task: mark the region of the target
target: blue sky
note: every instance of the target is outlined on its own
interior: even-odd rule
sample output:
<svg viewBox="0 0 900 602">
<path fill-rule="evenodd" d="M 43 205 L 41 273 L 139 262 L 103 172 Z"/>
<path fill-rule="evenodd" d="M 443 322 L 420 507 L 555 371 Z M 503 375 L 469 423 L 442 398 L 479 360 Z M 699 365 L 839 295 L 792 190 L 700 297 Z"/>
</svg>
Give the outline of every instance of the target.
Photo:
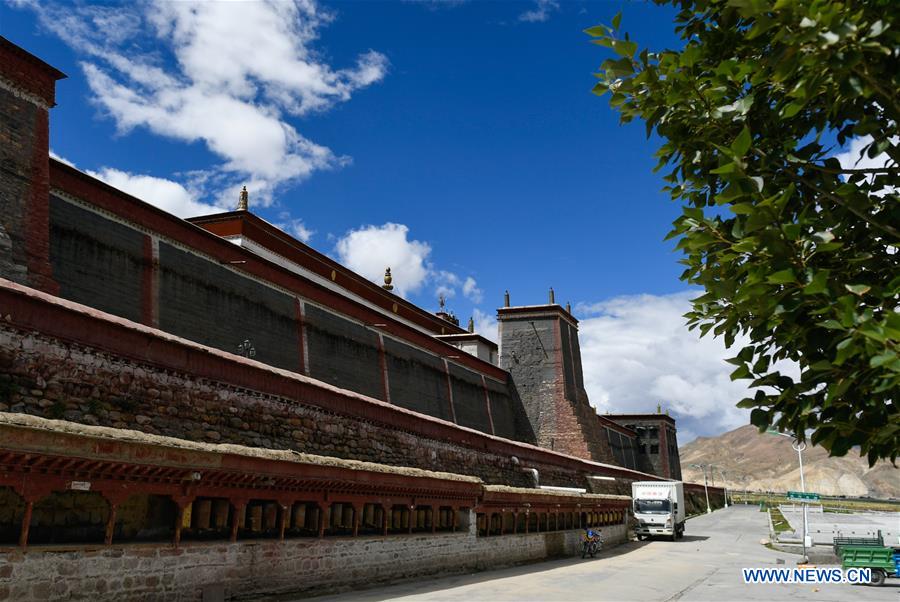
<svg viewBox="0 0 900 602">
<path fill-rule="evenodd" d="M 740 426 L 746 415 L 733 407 L 745 390 L 727 379 L 726 353 L 716 341 L 699 341 L 681 325 L 690 294 L 679 278 L 678 256 L 663 239 L 679 209 L 661 191 L 662 179 L 652 172 L 656 142 L 645 138 L 643 123 L 621 126 L 606 100 L 589 93 L 604 52 L 581 31 L 623 12 L 622 25 L 638 42 L 657 48 L 676 45 L 671 10 L 644 3 L 568 1 L 446 2 L 317 2 L 299 8 L 287 1 L 271 5 L 216 3 L 216 11 L 193 13 L 185 3 L 55 4 L 15 1 L 0 6 L 0 33 L 70 75 L 57 88 L 58 105 L 51 114 L 51 146 L 54 153 L 113 184 L 185 216 L 234 205 L 240 184 L 250 184 L 252 210 L 374 279 L 389 264 L 402 293 L 425 308 L 436 309 L 438 291 L 450 296 L 448 305 L 464 322 L 473 314 L 487 333 L 506 288 L 515 304 L 543 303 L 552 285 L 560 303 L 571 301 L 582 321 L 582 341 L 590 398 L 603 411 L 651 411 L 659 400 L 678 417 L 683 440 Z"/>
</svg>

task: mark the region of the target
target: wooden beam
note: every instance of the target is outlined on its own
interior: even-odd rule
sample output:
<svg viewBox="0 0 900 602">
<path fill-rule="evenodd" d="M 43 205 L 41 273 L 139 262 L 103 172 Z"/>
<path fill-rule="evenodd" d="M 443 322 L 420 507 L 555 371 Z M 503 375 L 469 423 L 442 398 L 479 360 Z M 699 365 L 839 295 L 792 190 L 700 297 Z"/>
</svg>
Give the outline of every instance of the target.
<svg viewBox="0 0 900 602">
<path fill-rule="evenodd" d="M 110 503 L 110 511 L 106 526 L 104 541 L 105 545 L 111 545 L 113 538 L 115 524 L 117 513 L 118 504 L 114 503 Z M 177 548 L 177 541 L 176 546 Z"/>
<path fill-rule="evenodd" d="M 19 545 L 23 550 L 27 548 L 27 544 L 34 502 L 33 500 L 27 500 L 24 514 L 20 529 Z"/>
</svg>

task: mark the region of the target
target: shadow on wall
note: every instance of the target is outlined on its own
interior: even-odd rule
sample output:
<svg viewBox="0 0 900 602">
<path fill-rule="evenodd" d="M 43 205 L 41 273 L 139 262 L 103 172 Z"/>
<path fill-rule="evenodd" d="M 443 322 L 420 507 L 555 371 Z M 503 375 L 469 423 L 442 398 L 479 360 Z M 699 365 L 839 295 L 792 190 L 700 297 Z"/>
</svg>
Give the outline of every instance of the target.
<svg viewBox="0 0 900 602">
<path fill-rule="evenodd" d="M 706 495 L 702 490 L 698 492 L 685 490 L 685 500 L 687 515 L 690 516 L 700 515 L 706 513 L 707 509 Z M 709 506 L 711 510 L 716 510 L 724 507 L 724 498 L 722 494 L 718 492 L 710 492 L 709 497 Z"/>
</svg>

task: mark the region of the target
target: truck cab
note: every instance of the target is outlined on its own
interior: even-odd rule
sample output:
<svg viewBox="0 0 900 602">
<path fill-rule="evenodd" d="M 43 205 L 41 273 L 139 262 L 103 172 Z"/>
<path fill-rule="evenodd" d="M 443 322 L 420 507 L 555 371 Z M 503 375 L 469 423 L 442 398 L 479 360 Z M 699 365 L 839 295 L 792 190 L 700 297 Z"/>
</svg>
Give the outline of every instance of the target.
<svg viewBox="0 0 900 602">
<path fill-rule="evenodd" d="M 635 530 L 638 539 L 653 536 L 661 536 L 670 538 L 674 541 L 683 536 L 685 525 L 685 513 L 683 487 L 683 483 L 679 481 L 645 481 L 632 483 L 633 514 L 637 522 Z"/>
</svg>

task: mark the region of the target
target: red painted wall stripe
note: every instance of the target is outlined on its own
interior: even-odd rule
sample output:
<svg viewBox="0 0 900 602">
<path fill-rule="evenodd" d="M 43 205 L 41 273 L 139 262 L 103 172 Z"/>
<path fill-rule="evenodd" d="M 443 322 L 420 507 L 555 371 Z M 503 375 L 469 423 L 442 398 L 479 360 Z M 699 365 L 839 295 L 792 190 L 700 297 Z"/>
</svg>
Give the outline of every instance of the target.
<svg viewBox="0 0 900 602">
<path fill-rule="evenodd" d="M 535 446 L 490 435 L 329 385 L 313 379 L 189 341 L 76 303 L 51 296 L 0 278 L 0 316 L 8 317 L 7 324 L 21 330 L 32 330 L 63 341 L 95 348 L 153 366 L 289 399 L 300 400 L 307 405 L 421 436 L 499 455 L 517 456 L 522 461 L 561 467 L 570 470 L 641 480 L 660 480 L 656 476 L 618 467 L 584 460 Z"/>
<path fill-rule="evenodd" d="M 300 299 L 295 298 L 295 313 L 297 325 L 298 341 L 298 373 L 309 375 L 308 369 L 307 350 L 304 317 L 304 310 L 303 305 Z"/>
</svg>

